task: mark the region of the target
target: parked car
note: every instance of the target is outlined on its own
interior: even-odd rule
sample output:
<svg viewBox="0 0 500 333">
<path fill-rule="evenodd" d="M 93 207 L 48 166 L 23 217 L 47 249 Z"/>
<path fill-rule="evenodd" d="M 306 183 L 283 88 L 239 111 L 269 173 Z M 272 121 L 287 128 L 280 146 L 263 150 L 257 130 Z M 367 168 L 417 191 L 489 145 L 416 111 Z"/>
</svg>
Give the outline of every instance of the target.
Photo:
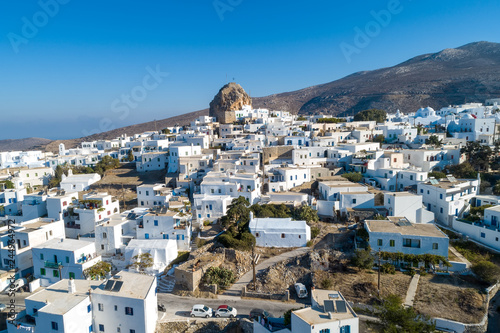
<svg viewBox="0 0 500 333">
<path fill-rule="evenodd" d="M 213 313 L 213 311 L 210 307 L 202 305 L 203 304 L 196 304 L 198 305 L 194 305 L 190 313 L 191 317 L 203 317 L 207 318 L 212 317 Z"/>
<path fill-rule="evenodd" d="M 222 305 L 220 306 L 219 306 L 215 313 L 215 317 L 226 317 L 233 318 L 237 316 L 237 310 L 234 308 L 230 306 L 226 305 Z"/>
<path fill-rule="evenodd" d="M 272 316 L 266 311 L 262 309 L 252 309 L 249 316 L 251 320 L 258 320 L 259 317 L 264 319 L 265 320 Z"/>
<path fill-rule="evenodd" d="M 294 287 L 298 298 L 305 298 L 309 295 L 308 294 L 306 287 L 301 283 L 295 283 Z"/>
</svg>

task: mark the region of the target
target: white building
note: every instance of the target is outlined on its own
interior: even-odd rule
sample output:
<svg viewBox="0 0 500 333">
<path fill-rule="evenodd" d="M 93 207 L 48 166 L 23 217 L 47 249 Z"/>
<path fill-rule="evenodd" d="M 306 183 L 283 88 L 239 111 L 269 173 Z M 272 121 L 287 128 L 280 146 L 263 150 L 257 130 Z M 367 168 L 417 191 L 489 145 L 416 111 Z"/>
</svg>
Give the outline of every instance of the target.
<svg viewBox="0 0 500 333">
<path fill-rule="evenodd" d="M 143 185 L 137 186 L 137 201 L 139 207 L 147 207 L 152 208 L 158 206 L 167 206 L 169 201 L 172 196 L 172 190 L 164 184 L 155 184 L 153 185 Z"/>
<path fill-rule="evenodd" d="M 389 216 L 401 216 L 406 218 L 413 223 L 434 223 L 434 213 L 425 209 L 422 200 L 423 200 L 422 196 L 407 192 L 396 192 L 394 193 L 384 193 L 384 206 L 387 208 Z"/>
<path fill-rule="evenodd" d="M 97 255 L 94 242 L 61 238 L 59 239 L 53 239 L 32 248 L 33 256 L 34 277 L 39 278 L 41 286 L 47 286 L 62 279 L 85 279 L 84 270 L 91 267 L 95 264 L 101 261 L 101 257 Z"/>
<path fill-rule="evenodd" d="M 448 258 L 448 252 L 449 238 L 435 224 L 413 224 L 404 218 L 396 217 L 391 217 L 390 221 L 384 220 L 366 220 L 364 225 L 369 235 L 369 245 L 373 251 L 395 252 L 418 255 L 427 254 L 439 255 Z"/>
<path fill-rule="evenodd" d="M 253 212 L 250 212 L 250 220 L 249 229 L 256 239 L 256 245 L 263 247 L 304 247 L 311 238 L 311 232 L 310 228 L 305 221 L 294 221 L 290 218 L 253 218 Z"/>
<path fill-rule="evenodd" d="M 34 294 L 27 297 L 24 301 L 26 308 L 18 313 L 13 321 L 7 321 L 8 333 L 23 333 L 30 332 L 37 333 L 54 332 L 81 333 L 96 332 L 93 328 L 92 321 L 93 313 L 90 298 L 90 292 L 103 282 L 88 280 L 72 280 L 64 279 Z"/>
<path fill-rule="evenodd" d="M 84 174 L 72 175 L 71 169 L 68 176 L 63 175 L 62 180 L 59 187 L 67 192 L 78 192 L 85 191 L 89 190 L 91 185 L 97 182 L 101 179 L 100 175 L 95 173 L 91 174 Z"/>
<path fill-rule="evenodd" d="M 291 317 L 292 333 L 359 333 L 359 319 L 357 315 L 344 297 L 340 292 L 328 290 L 311 289 L 311 299 L 312 305 L 303 309 L 293 311 Z"/>
<path fill-rule="evenodd" d="M 139 172 L 145 172 L 159 170 L 165 170 L 167 167 L 167 163 L 168 157 L 166 152 L 152 152 L 148 153 L 144 153 L 141 157 L 141 160 L 136 162 L 136 170 Z"/>
<path fill-rule="evenodd" d="M 94 332 L 148 333 L 154 333 L 158 316 L 156 288 L 157 284 L 154 276 L 121 271 L 107 282 L 92 290 L 92 295 L 91 299 L 93 316 L 93 328 Z"/>
<path fill-rule="evenodd" d="M 457 180 L 452 177 L 447 177 L 450 179 L 431 180 L 417 184 L 417 194 L 422 195 L 424 206 L 430 211 L 434 213 L 436 221 L 446 226 L 451 226 L 454 217 L 459 217 L 470 208 L 470 201 L 477 195 L 479 188 L 479 180 Z"/>
</svg>

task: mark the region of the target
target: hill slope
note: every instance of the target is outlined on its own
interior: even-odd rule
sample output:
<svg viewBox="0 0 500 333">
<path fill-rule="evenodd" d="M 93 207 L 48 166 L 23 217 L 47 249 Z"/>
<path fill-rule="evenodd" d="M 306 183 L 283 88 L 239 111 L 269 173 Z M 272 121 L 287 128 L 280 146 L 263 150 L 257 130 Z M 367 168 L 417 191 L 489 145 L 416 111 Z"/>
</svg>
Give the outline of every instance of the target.
<svg viewBox="0 0 500 333">
<path fill-rule="evenodd" d="M 43 149 L 46 145 L 53 141 L 52 140 L 41 138 L 27 138 L 23 139 L 14 139 L 0 140 L 0 152 L 7 151 L 19 151 L 32 150 Z"/>
<path fill-rule="evenodd" d="M 395 66 L 371 71 L 359 72 L 329 83 L 314 86 L 299 90 L 252 99 L 254 107 L 291 111 L 292 113 L 309 114 L 325 113 L 344 116 L 351 115 L 368 108 L 380 108 L 392 112 L 399 108 L 404 112 L 416 111 L 420 107 L 430 106 L 437 108 L 452 104 L 460 104 L 466 102 L 482 102 L 489 98 L 500 97 L 500 44 L 487 42 L 475 42 L 453 49 L 446 49 L 436 53 L 420 55 Z M 64 142 L 67 148 L 75 147 L 79 142 L 93 140 L 114 138 L 123 134 L 129 135 L 155 129 L 155 122 L 148 122 L 93 135 L 85 138 L 52 142 L 46 146 L 48 151 L 57 151 L 59 142 Z M 184 125 L 198 116 L 209 114 L 207 109 L 156 121 L 156 128 L 159 129 L 177 124 Z"/>
<path fill-rule="evenodd" d="M 350 115 L 368 108 L 380 108 L 392 112 L 399 108 L 404 112 L 416 111 L 420 107 L 430 106 L 437 108 L 451 104 L 458 104 L 466 102 L 484 102 L 485 98 L 500 97 L 500 43 L 476 42 L 454 49 L 446 49 L 437 53 L 420 55 L 395 66 L 371 71 L 359 72 L 332 82 L 292 92 L 254 99 L 254 106 L 275 109 L 285 109 L 295 113 L 308 114 L 327 113 L 331 114 Z"/>
</svg>

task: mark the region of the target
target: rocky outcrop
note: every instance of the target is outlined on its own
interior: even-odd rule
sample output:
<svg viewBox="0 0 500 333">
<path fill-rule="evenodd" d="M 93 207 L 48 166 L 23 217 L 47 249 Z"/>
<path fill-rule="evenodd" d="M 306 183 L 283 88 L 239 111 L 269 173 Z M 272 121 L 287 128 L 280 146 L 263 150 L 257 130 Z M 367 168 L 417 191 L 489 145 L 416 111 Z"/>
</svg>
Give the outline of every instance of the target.
<svg viewBox="0 0 500 333">
<path fill-rule="evenodd" d="M 252 103 L 251 98 L 239 84 L 231 82 L 221 88 L 210 104 L 209 116 L 216 117 L 219 123 L 224 124 L 233 123 L 236 119 L 235 111 L 242 109 L 244 105 L 251 105 Z"/>
</svg>

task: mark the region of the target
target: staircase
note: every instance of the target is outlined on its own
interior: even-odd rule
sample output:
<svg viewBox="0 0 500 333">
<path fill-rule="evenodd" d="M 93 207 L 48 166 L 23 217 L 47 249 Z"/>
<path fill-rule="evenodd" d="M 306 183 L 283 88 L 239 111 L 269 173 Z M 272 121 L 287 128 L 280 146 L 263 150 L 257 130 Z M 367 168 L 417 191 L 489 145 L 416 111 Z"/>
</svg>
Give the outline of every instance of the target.
<svg viewBox="0 0 500 333">
<path fill-rule="evenodd" d="M 158 292 L 165 293 L 170 293 L 173 291 L 175 284 L 175 278 L 171 276 L 169 276 L 163 275 L 162 277 L 161 275 L 161 280 L 158 280 Z"/>
</svg>

